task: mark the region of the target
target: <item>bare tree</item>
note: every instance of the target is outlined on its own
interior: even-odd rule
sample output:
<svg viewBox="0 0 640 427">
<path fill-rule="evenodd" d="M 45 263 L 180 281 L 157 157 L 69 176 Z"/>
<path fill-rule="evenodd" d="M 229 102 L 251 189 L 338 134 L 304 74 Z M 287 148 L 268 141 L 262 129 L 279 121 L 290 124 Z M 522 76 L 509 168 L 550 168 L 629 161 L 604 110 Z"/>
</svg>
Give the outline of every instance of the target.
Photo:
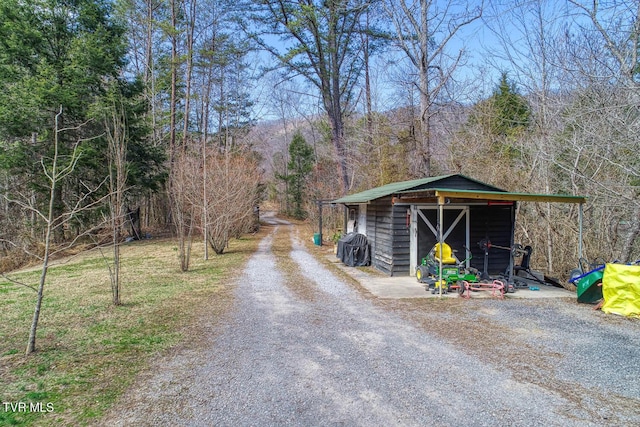
<svg viewBox="0 0 640 427">
<path fill-rule="evenodd" d="M 502 49 L 496 49 L 495 45 L 487 46 L 487 56 L 498 68 L 508 63 L 512 71 L 512 76 L 527 95 L 533 114 L 529 133 L 512 142 L 522 157 L 512 167 L 525 173 L 510 173 L 510 177 L 519 176 L 519 185 L 528 192 L 547 193 L 551 192 L 555 180 L 550 168 L 556 156 L 555 137 L 562 129 L 558 113 L 563 100 L 554 94 L 554 88 L 558 87 L 557 76 L 557 44 L 563 31 L 562 23 L 563 9 L 561 5 L 542 1 L 517 0 L 510 3 L 507 12 L 498 9 L 492 17 L 487 17 L 488 27 L 497 39 Z M 565 235 L 558 238 L 557 215 L 552 204 L 548 203 L 535 207 L 536 217 L 545 219 L 544 245 L 540 241 L 538 247 L 545 247 L 546 270 L 551 273 L 554 269 L 555 240 L 565 240 Z M 529 223 L 525 220 L 520 223 Z"/>
<path fill-rule="evenodd" d="M 144 97 L 150 109 L 144 115 L 150 126 L 149 140 L 153 147 L 164 147 L 167 142 L 168 126 L 166 126 L 167 110 L 165 109 L 167 102 L 162 73 L 163 69 L 163 59 L 169 55 L 164 53 L 167 46 L 165 42 L 170 12 L 170 2 L 163 0 L 123 0 L 119 9 L 122 17 L 128 24 L 127 28 L 129 60 L 127 64 L 127 74 L 141 76 L 144 87 Z M 163 192 L 146 194 L 140 202 L 146 227 L 150 227 L 153 221 L 164 226 L 170 221 L 170 217 L 167 213 L 167 194 Z"/>
<path fill-rule="evenodd" d="M 329 122 L 332 142 L 343 194 L 349 190 L 350 182 L 347 164 L 345 141 L 345 116 L 354 95 L 354 87 L 361 75 L 363 64 L 361 56 L 362 46 L 358 32 L 360 18 L 367 9 L 369 3 L 365 0 L 293 1 L 277 0 L 253 1 L 255 7 L 253 21 L 260 29 L 256 32 L 244 27 L 248 34 L 278 62 L 278 66 L 284 67 L 293 76 L 300 76 L 318 90 L 320 98 Z M 285 40 L 285 50 L 269 43 L 263 36 L 277 36 Z"/>
<path fill-rule="evenodd" d="M 40 209 L 34 205 L 31 198 L 23 199 L 15 199 L 5 194 L 1 195 L 8 203 L 17 205 L 26 211 L 33 212 L 43 225 L 42 230 L 44 244 L 42 256 L 31 254 L 41 261 L 41 270 L 38 285 L 34 286 L 14 279 L 3 273 L 2 276 L 14 283 L 27 287 L 37 292 L 36 301 L 26 351 L 27 355 L 36 351 L 36 336 L 50 261 L 52 256 L 74 245 L 78 239 L 89 233 L 89 230 L 78 234 L 74 239 L 61 247 L 54 248 L 53 237 L 57 229 L 61 229 L 80 214 L 101 204 L 105 197 L 91 199 L 104 182 L 99 184 L 97 188 L 84 187 L 84 191 L 78 197 L 76 201 L 61 213 L 56 214 L 57 210 L 54 206 L 57 191 L 62 182 L 72 174 L 80 157 L 80 145 L 83 140 L 78 140 L 73 146 L 70 155 L 62 155 L 59 150 L 60 146 L 60 137 L 64 132 L 79 129 L 79 127 L 67 128 L 59 128 L 59 121 L 63 113 L 62 106 L 54 119 L 53 154 L 51 158 L 42 157 L 40 161 L 42 172 L 48 183 L 48 200 L 45 209 Z"/>
<path fill-rule="evenodd" d="M 509 179 L 492 176 L 480 168 L 477 176 L 496 184 L 505 183 L 508 189 L 515 182 L 527 191 L 571 193 L 590 196 L 585 208 L 585 254 L 591 258 L 598 256 L 608 259 L 632 259 L 637 250 L 637 239 L 640 228 L 637 185 L 639 165 L 636 157 L 627 154 L 637 149 L 640 112 L 637 108 L 639 86 L 636 81 L 639 25 L 637 4 L 633 6 L 624 2 L 593 2 L 571 1 L 563 4 L 543 1 L 513 1 L 505 8 L 496 10 L 495 19 L 486 21 L 499 42 L 500 50 L 493 42 L 487 55 L 501 72 L 507 67 L 531 106 L 533 119 L 527 132 L 510 142 L 513 156 L 501 158 L 499 174 Z M 575 241 L 578 210 L 570 206 L 542 204 L 520 208 L 518 234 L 540 250 L 536 254 L 543 254 L 547 271 L 560 272 L 574 267 L 578 253 L 567 251 L 566 242 Z M 478 144 L 484 137 L 477 132 L 471 139 Z M 464 156 L 459 156 L 455 162 L 461 162 Z M 496 112 L 484 111 L 488 116 Z"/>
<path fill-rule="evenodd" d="M 259 201 L 259 184 L 261 178 L 257 163 L 247 155 L 222 152 L 215 148 L 208 148 L 206 157 L 207 173 L 203 174 L 202 159 L 193 152 L 187 151 L 176 158 L 176 168 L 182 172 L 175 177 L 174 190 L 180 193 L 182 211 L 174 213 L 181 222 L 183 231 L 179 236 L 181 267 L 185 272 L 188 268 L 192 234 L 198 229 L 204 234 L 206 228 L 209 246 L 218 254 L 222 254 L 227 247 L 229 240 L 251 230 L 255 223 L 255 209 Z M 207 198 L 206 213 L 202 213 L 202 189 L 207 188 Z"/>
<path fill-rule="evenodd" d="M 169 170 L 171 175 L 173 171 L 177 148 L 176 134 L 177 122 L 178 86 L 179 63 L 178 40 L 178 35 L 179 31 L 178 24 L 178 17 L 181 0 L 170 0 L 170 8 L 171 12 L 169 36 L 171 43 L 170 72 L 170 94 L 169 107 L 170 111 L 169 136 Z M 171 176 L 169 180 L 169 185 L 171 185 Z"/>
<path fill-rule="evenodd" d="M 428 176 L 432 174 L 432 148 L 433 144 L 432 129 L 432 119 L 435 113 L 435 106 L 464 57 L 465 51 L 461 49 L 454 53 L 450 53 L 450 46 L 460 31 L 482 17 L 484 2 L 419 0 L 386 0 L 385 7 L 395 29 L 397 44 L 418 74 L 417 85 L 420 97 L 420 147 L 419 156 L 422 160 L 421 171 Z"/>
<path fill-rule="evenodd" d="M 109 148 L 109 204 L 112 233 L 113 264 L 108 264 L 110 276 L 113 305 L 120 305 L 121 301 L 120 294 L 120 253 L 121 233 L 125 215 L 124 196 L 126 188 L 127 172 L 126 158 L 127 148 L 127 137 L 124 110 L 114 103 L 110 113 L 112 117 L 105 118 L 105 126 Z"/>
<path fill-rule="evenodd" d="M 201 198 L 202 194 L 201 190 L 202 186 L 198 186 L 197 178 L 195 175 L 197 170 L 201 170 L 201 164 L 196 165 L 198 158 L 188 150 L 184 150 L 177 154 L 174 160 L 175 165 L 170 177 L 171 184 L 170 189 L 171 210 L 174 224 L 178 239 L 179 258 L 181 271 L 188 271 L 189 267 L 193 233 L 194 230 L 196 210 L 198 206 L 202 206 Z M 195 194 L 197 194 L 197 204 L 196 201 Z"/>
<path fill-rule="evenodd" d="M 209 242 L 213 250 L 218 254 L 222 254 L 231 238 L 238 237 L 252 228 L 255 220 L 255 209 L 259 202 L 260 194 L 259 184 L 261 180 L 260 172 L 255 161 L 248 156 L 229 153 L 222 154 L 210 151 L 208 156 L 209 172 L 205 179 L 208 183 L 207 188 L 211 190 L 210 202 L 207 208 L 207 215 L 208 221 L 205 225 L 208 229 Z"/>
<path fill-rule="evenodd" d="M 612 1 L 592 2 L 569 0 L 570 3 L 590 21 L 591 27 L 582 26 L 580 35 L 586 40 L 599 39 L 600 43 L 588 45 L 590 60 L 598 64 L 600 70 L 606 71 L 599 76 L 591 74 L 583 74 L 582 78 L 588 81 L 595 87 L 605 87 L 614 82 L 616 87 L 611 90 L 594 92 L 604 94 L 610 102 L 608 108 L 601 108 L 603 104 L 593 105 L 599 109 L 592 112 L 599 117 L 589 116 L 593 119 L 579 128 L 587 132 L 586 137 L 596 137 L 600 143 L 595 155 L 600 162 L 599 173 L 591 178 L 592 185 L 605 185 L 598 190 L 613 194 L 617 205 L 622 203 L 625 214 L 620 222 L 629 224 L 625 227 L 616 227 L 616 235 L 620 233 L 624 234 L 623 242 L 616 254 L 619 259 L 632 260 L 633 254 L 638 255 L 636 243 L 640 235 L 640 191 L 637 184 L 640 180 L 640 163 L 637 156 L 628 156 L 629 152 L 637 152 L 638 142 L 640 135 L 640 111 L 637 106 L 640 98 L 640 84 L 638 80 L 638 71 L 640 67 L 640 2 L 616 2 Z M 606 120 L 605 127 L 596 129 L 591 126 L 595 123 L 602 123 L 602 119 Z M 576 162 L 583 153 L 582 147 L 577 147 Z M 601 56 L 601 51 L 597 50 L 597 46 L 603 46 L 606 54 Z M 607 170 L 608 179 L 603 180 L 602 175 Z"/>
</svg>

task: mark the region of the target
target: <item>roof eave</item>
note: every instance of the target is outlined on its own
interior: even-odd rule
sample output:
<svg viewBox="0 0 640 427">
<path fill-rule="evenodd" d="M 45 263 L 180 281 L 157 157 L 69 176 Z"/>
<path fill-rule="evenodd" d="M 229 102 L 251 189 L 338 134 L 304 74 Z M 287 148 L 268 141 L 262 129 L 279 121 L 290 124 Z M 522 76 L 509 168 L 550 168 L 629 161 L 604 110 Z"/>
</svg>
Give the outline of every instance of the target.
<svg viewBox="0 0 640 427">
<path fill-rule="evenodd" d="M 508 201 L 542 202 L 563 203 L 576 203 L 583 204 L 587 202 L 586 197 L 582 196 L 577 196 L 557 194 L 531 194 L 525 193 L 497 192 L 466 190 L 434 189 L 436 197 L 453 198 L 478 199 L 485 200 Z"/>
</svg>

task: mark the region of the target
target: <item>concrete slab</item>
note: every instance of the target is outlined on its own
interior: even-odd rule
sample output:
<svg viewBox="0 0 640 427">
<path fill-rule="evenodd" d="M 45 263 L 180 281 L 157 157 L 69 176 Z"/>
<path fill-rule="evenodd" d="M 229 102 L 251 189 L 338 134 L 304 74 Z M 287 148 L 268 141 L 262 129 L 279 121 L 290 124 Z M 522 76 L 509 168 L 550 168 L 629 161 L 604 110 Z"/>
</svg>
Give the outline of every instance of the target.
<svg viewBox="0 0 640 427">
<path fill-rule="evenodd" d="M 425 289 L 425 285 L 420 283 L 413 277 L 408 276 L 392 277 L 385 276 L 371 267 L 348 267 L 343 264 L 333 255 L 328 255 L 327 259 L 336 266 L 359 282 L 362 286 L 378 298 L 389 299 L 420 298 L 439 298 L 441 295 L 435 295 Z M 505 299 L 565 298 L 576 298 L 575 292 L 551 286 L 539 285 L 537 290 L 533 290 L 524 288 L 505 295 Z M 471 292 L 471 298 L 493 298 L 490 291 Z M 442 298 L 460 298 L 457 293 L 453 292 L 442 296 Z"/>
</svg>

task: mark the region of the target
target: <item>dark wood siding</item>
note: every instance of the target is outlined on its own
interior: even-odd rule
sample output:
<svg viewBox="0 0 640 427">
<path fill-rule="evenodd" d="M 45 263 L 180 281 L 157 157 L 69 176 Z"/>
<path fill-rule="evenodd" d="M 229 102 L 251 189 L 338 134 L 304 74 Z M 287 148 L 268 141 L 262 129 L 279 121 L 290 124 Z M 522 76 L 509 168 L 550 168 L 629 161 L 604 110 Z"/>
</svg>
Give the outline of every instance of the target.
<svg viewBox="0 0 640 427">
<path fill-rule="evenodd" d="M 484 257 L 484 251 L 479 247 L 478 243 L 484 239 L 489 239 L 493 245 L 508 247 L 512 247 L 514 213 L 513 206 L 497 206 L 471 206 L 470 217 L 470 239 L 473 258 L 471 264 L 480 271 L 483 271 Z M 507 270 L 510 260 L 510 252 L 502 249 L 490 248 L 488 255 L 488 273 L 493 275 L 503 273 Z"/>
<path fill-rule="evenodd" d="M 367 207 L 367 234 L 370 245 L 371 261 L 373 266 L 389 275 L 392 275 L 393 267 L 393 253 L 392 249 L 393 243 L 393 224 L 392 215 L 393 207 L 391 197 L 385 197 L 371 202 Z"/>
<path fill-rule="evenodd" d="M 391 276 L 402 276 L 410 274 L 410 230 L 407 226 L 406 219 L 407 205 L 392 205 L 390 197 L 373 201 L 367 208 L 367 235 L 370 246 L 372 266 Z M 513 245 L 513 231 L 514 211 L 512 206 L 470 206 L 470 249 L 473 257 L 470 264 L 482 272 L 484 267 L 484 253 L 478 244 L 482 240 L 487 238 L 495 245 L 509 247 Z M 503 273 L 507 270 L 510 260 L 510 251 L 494 248 L 489 250 L 488 265 L 488 272 L 492 275 Z M 418 222 L 419 246 L 418 263 L 437 240 L 420 218 Z M 464 221 L 461 221 L 448 239 L 448 243 L 458 251 L 458 256 L 464 258 Z M 450 225 L 460 211 L 456 210 L 445 210 L 445 230 Z M 434 225 L 437 214 L 435 210 L 423 210 Z"/>
<path fill-rule="evenodd" d="M 411 274 L 410 267 L 410 229 L 407 225 L 407 211 L 409 205 L 392 205 L 392 194 L 369 202 L 367 206 L 366 231 L 370 249 L 372 266 L 391 276 Z M 479 241 L 488 238 L 495 245 L 512 247 L 514 214 L 513 206 L 508 205 L 470 206 L 470 247 L 473 257 L 471 264 L 482 272 L 484 260 L 484 253 L 478 245 Z M 494 187 L 458 175 L 454 175 L 415 188 L 412 190 L 436 188 L 488 191 L 502 191 Z M 510 259 L 509 251 L 494 248 L 489 251 L 489 274 L 503 273 L 508 267 Z M 418 219 L 418 262 L 431 249 L 436 239 L 421 219 Z M 462 220 L 446 240 L 451 246 L 458 251 L 457 255 L 464 259 L 465 226 Z M 452 222 L 460 211 L 456 210 L 449 211 L 445 210 L 444 218 L 445 228 Z M 436 211 L 425 210 L 432 223 L 436 222 Z"/>
<path fill-rule="evenodd" d="M 393 239 L 392 248 L 393 258 L 391 276 L 405 276 L 410 274 L 410 229 L 407 223 L 407 211 L 411 207 L 404 205 L 395 205 L 392 212 L 393 218 Z"/>
</svg>

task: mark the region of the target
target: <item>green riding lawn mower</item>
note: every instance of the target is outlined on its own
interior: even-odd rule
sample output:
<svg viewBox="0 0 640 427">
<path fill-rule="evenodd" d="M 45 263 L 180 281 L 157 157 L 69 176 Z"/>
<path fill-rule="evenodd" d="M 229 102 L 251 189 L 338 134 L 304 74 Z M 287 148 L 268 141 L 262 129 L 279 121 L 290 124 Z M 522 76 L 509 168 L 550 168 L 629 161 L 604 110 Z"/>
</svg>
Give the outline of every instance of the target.
<svg viewBox="0 0 640 427">
<path fill-rule="evenodd" d="M 442 243 L 442 251 L 439 242 L 435 244 L 429 253 L 421 260 L 421 264 L 416 269 L 416 277 L 418 282 L 427 284 L 426 289 L 435 294 L 441 290 L 444 295 L 452 290 L 457 290 L 461 295 L 465 290 L 462 282 L 473 283 L 489 283 L 496 278 L 505 284 L 504 292 L 515 292 L 516 288 L 528 288 L 532 290 L 539 290 L 538 284 L 562 287 L 555 279 L 542 275 L 534 273 L 529 266 L 532 250 L 531 246 L 522 247 L 519 243 L 509 247 L 494 245 L 486 238 L 477 243 L 484 253 L 483 272 L 467 265 L 472 257 L 471 252 L 468 248 L 463 246 L 467 256 L 462 262 L 455 255 L 455 251 L 446 243 Z M 509 265 L 505 272 L 493 277 L 488 274 L 489 249 L 496 249 L 510 251 L 510 258 Z M 517 266 L 514 260 L 522 256 L 521 262 Z M 440 264 L 442 264 L 442 281 L 440 281 Z"/>
<path fill-rule="evenodd" d="M 478 270 L 472 267 L 467 267 L 468 262 L 472 257 L 470 250 L 464 246 L 467 256 L 462 262 L 456 257 L 454 252 L 448 244 L 443 243 L 441 248 L 439 243 L 436 243 L 429 253 L 421 260 L 421 264 L 416 267 L 416 278 L 418 282 L 425 283 L 427 290 L 431 290 L 432 294 L 440 293 L 445 294 L 453 290 L 457 290 L 461 295 L 464 291 L 464 287 L 461 282 L 477 283 L 479 280 L 479 274 Z M 442 260 L 442 279 L 440 282 L 440 266 Z"/>
</svg>

